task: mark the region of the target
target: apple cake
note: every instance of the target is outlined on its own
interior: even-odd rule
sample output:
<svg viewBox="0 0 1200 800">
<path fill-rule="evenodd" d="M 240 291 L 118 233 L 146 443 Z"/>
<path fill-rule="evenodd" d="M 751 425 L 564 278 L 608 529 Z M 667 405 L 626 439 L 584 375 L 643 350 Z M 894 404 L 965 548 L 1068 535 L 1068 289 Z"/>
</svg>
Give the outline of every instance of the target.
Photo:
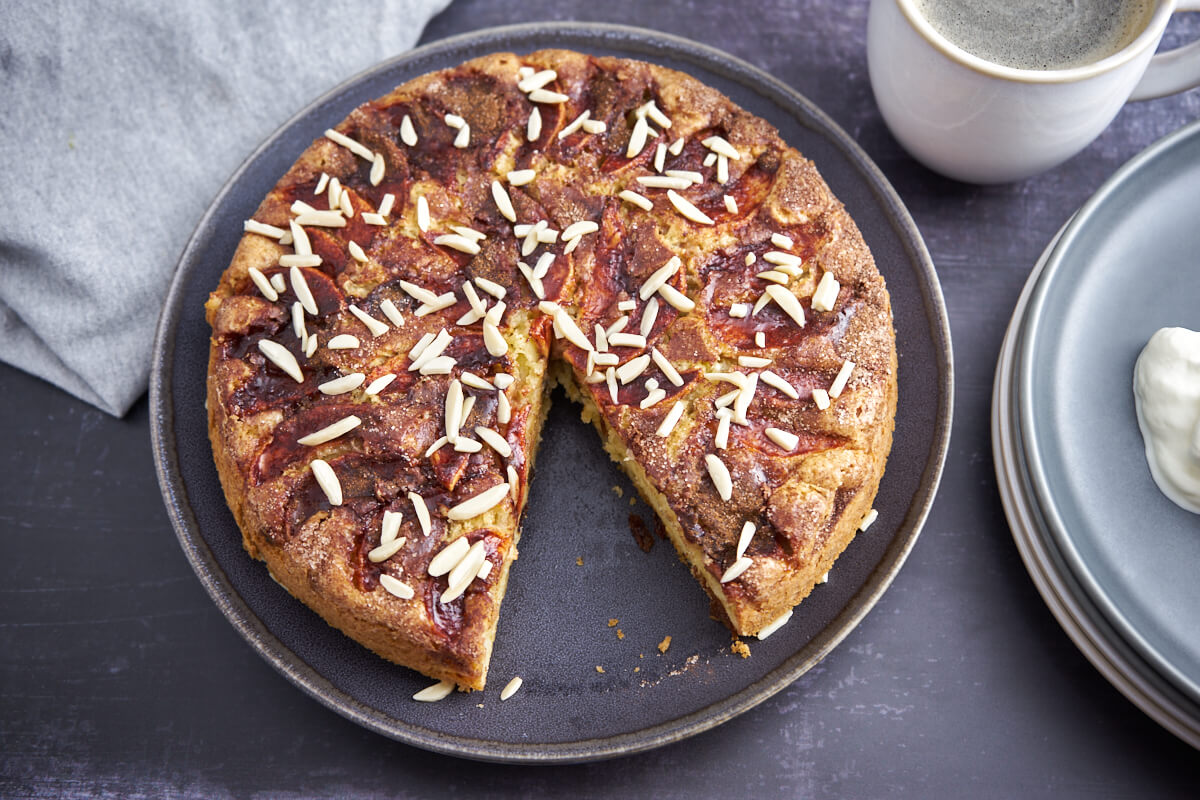
<svg viewBox="0 0 1200 800">
<path fill-rule="evenodd" d="M 895 341 L 888 293 L 859 230 L 813 166 L 764 121 L 684 73 L 637 61 L 548 49 L 522 56 L 501 52 L 417 78 L 358 108 L 305 150 L 259 205 L 205 309 L 212 330 L 207 392 L 210 437 L 221 482 L 246 547 L 284 588 L 342 631 L 385 658 L 461 688 L 483 688 L 551 386 L 562 385 L 661 519 L 680 556 L 712 599 L 712 613 L 739 635 L 766 635 L 783 624 L 873 513 L 871 507 L 890 449 L 897 394 Z"/>
</svg>

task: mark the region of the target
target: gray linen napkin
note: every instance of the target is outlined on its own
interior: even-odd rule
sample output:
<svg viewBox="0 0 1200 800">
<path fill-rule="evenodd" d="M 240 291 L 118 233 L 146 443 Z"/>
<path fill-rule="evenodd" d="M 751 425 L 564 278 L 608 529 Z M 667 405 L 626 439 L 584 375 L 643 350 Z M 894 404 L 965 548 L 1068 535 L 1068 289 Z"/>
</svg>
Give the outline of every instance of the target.
<svg viewBox="0 0 1200 800">
<path fill-rule="evenodd" d="M 309 3 L 282 0 L 179 2 L 127 0 L 121 3 L 78 2 L 0 3 L 0 160 L 4 173 L 0 204 L 0 359 L 49 381 L 111 414 L 122 416 L 147 387 L 153 330 L 175 263 L 196 222 L 225 180 L 258 143 L 309 101 L 351 75 L 415 45 L 425 23 L 450 0 L 331 0 Z"/>
</svg>

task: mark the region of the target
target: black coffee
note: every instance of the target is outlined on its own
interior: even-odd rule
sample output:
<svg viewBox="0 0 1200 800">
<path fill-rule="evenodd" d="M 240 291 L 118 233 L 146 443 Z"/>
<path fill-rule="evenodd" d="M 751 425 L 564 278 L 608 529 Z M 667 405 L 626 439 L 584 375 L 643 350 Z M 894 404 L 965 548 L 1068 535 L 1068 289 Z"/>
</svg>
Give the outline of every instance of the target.
<svg viewBox="0 0 1200 800">
<path fill-rule="evenodd" d="M 1014 68 L 1034 70 L 1056 70 L 1088 65 L 1116 53 L 1128 44 L 1145 28 L 1154 6 L 1153 0 L 913 0 L 916 8 L 940 34 L 964 50 L 985 60 Z"/>
</svg>

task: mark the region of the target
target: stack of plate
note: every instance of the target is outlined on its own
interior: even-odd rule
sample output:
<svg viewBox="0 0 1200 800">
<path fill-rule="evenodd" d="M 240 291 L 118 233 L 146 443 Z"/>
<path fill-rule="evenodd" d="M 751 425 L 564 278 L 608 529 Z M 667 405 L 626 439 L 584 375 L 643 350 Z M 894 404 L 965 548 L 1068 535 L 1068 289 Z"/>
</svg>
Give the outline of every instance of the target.
<svg viewBox="0 0 1200 800">
<path fill-rule="evenodd" d="M 1002 347 L 994 382 L 992 428 L 996 471 L 1006 513 L 1023 560 L 1047 604 L 1072 640 L 1113 685 L 1164 727 L 1200 748 L 1200 517 L 1183 510 L 1164 497 L 1150 478 L 1134 408 L 1132 381 L 1134 362 L 1151 335 L 1162 326 L 1200 327 L 1200 122 L 1162 139 L 1124 166 L 1075 214 L 1043 254 L 1021 295 Z"/>
</svg>

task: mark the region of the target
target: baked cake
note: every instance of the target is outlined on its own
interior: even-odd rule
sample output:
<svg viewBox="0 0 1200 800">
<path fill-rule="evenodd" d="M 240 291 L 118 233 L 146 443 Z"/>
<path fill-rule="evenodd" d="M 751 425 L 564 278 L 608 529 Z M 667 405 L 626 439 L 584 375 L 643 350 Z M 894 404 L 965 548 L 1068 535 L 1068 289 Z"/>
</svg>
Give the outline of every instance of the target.
<svg viewBox="0 0 1200 800">
<path fill-rule="evenodd" d="M 547 49 L 524 56 L 499 53 L 414 79 L 359 109 L 311 145 L 261 203 L 206 308 L 212 332 L 207 398 L 215 462 L 249 554 L 265 561 L 274 579 L 332 624 L 385 658 L 460 687 L 482 689 L 551 386 L 561 384 L 603 436 L 604 445 L 657 512 L 680 555 L 712 599 L 713 614 L 739 635 L 766 635 L 781 625 L 872 515 L 871 507 L 890 447 L 896 400 L 896 355 L 888 294 L 858 229 L 810 162 L 783 142 L 774 128 L 686 74 L 636 61 Z"/>
</svg>

